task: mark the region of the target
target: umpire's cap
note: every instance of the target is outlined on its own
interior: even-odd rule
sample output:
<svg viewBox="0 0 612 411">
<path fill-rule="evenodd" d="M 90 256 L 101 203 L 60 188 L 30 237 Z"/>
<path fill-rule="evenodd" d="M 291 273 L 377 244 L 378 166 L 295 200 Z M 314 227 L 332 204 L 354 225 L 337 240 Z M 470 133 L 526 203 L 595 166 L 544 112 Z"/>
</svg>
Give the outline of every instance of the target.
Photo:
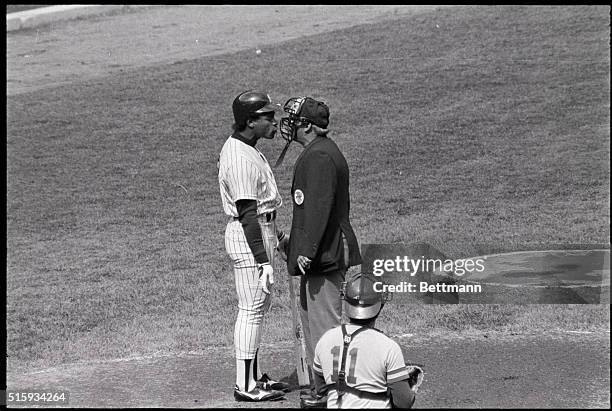
<svg viewBox="0 0 612 411">
<path fill-rule="evenodd" d="M 329 115 L 330 115 L 328 106 L 324 102 L 316 100 L 310 97 L 305 97 L 300 109 L 299 116 L 304 118 L 313 124 L 324 129 L 328 127 L 329 121 Z"/>
<path fill-rule="evenodd" d="M 235 121 L 238 124 L 244 124 L 250 117 L 264 114 L 278 110 L 278 106 L 275 106 L 271 101 L 269 95 L 263 92 L 251 90 L 247 90 L 239 94 L 233 101 L 232 108 Z"/>
<path fill-rule="evenodd" d="M 372 275 L 364 273 L 358 273 L 346 281 L 343 287 L 343 297 L 347 304 L 345 306 L 347 317 L 355 319 L 369 319 L 375 317 L 380 311 L 388 297 L 387 292 L 375 291 L 375 283 L 381 283 L 381 281 Z"/>
</svg>

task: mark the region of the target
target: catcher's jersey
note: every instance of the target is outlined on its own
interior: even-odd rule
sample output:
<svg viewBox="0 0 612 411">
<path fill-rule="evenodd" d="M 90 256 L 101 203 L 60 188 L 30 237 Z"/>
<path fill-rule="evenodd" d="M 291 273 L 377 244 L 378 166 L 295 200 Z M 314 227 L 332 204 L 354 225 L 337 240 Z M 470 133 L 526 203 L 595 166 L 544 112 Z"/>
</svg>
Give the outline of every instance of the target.
<svg viewBox="0 0 612 411">
<path fill-rule="evenodd" d="M 273 211 L 280 207 L 282 202 L 270 165 L 264 155 L 255 147 L 251 146 L 236 138 L 230 136 L 225 143 L 220 153 L 218 177 L 223 208 L 226 215 L 233 217 L 238 217 L 235 201 L 242 199 L 257 200 L 257 215 Z"/>
<path fill-rule="evenodd" d="M 357 389 L 374 393 L 386 392 L 389 384 L 409 378 L 401 348 L 397 343 L 382 333 L 373 329 L 366 329 L 355 336 L 349 345 L 345 366 L 346 384 Z M 328 331 L 323 335 L 316 346 L 313 367 L 314 372 L 324 377 L 326 385 L 336 381 L 338 372 L 341 362 L 343 347 L 343 337 L 340 325 Z M 336 391 L 332 388 L 329 392 L 327 408 L 391 408 L 391 403 L 389 397 L 385 399 L 368 399 L 360 398 L 348 391 L 344 394 L 339 405 Z M 347 333 L 351 334 L 361 326 L 353 324 L 346 324 Z"/>
</svg>

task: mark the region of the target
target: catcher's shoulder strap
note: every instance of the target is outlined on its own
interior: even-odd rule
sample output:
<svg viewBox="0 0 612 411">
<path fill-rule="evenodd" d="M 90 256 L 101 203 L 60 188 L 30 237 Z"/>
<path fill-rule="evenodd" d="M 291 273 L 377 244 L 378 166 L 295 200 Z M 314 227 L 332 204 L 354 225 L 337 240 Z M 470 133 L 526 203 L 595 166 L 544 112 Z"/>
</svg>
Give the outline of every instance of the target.
<svg viewBox="0 0 612 411">
<path fill-rule="evenodd" d="M 345 323 L 341 325 L 343 337 L 343 349 L 342 356 L 338 372 L 338 377 L 337 381 L 333 381 L 325 386 L 325 391 L 331 389 L 335 389 L 338 397 L 338 401 L 341 401 L 343 395 L 347 392 L 349 392 L 361 398 L 370 399 L 384 399 L 388 397 L 388 392 L 375 393 L 357 389 L 346 384 L 346 374 L 345 370 L 346 364 L 346 359 L 349 345 L 360 332 L 370 329 L 378 332 L 382 331 L 367 326 L 363 326 L 354 331 L 352 334 L 348 334 Z"/>
</svg>

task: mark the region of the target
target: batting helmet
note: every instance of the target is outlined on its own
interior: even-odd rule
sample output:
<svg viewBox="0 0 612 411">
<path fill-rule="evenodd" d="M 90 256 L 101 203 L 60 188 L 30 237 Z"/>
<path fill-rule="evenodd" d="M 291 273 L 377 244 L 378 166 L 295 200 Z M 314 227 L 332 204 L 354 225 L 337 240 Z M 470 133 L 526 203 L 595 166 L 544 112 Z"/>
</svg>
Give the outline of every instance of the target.
<svg viewBox="0 0 612 411">
<path fill-rule="evenodd" d="M 343 285 L 342 295 L 347 304 L 345 305 L 347 316 L 354 319 L 369 319 L 374 317 L 378 314 L 389 297 L 388 292 L 375 291 L 375 283 L 380 283 L 380 280 L 369 274 L 360 273 L 347 280 Z"/>
<path fill-rule="evenodd" d="M 277 111 L 277 107 L 271 103 L 270 97 L 265 93 L 252 90 L 248 90 L 241 93 L 234 99 L 232 106 L 233 113 L 236 124 L 241 125 L 245 124 L 250 117 Z"/>
</svg>

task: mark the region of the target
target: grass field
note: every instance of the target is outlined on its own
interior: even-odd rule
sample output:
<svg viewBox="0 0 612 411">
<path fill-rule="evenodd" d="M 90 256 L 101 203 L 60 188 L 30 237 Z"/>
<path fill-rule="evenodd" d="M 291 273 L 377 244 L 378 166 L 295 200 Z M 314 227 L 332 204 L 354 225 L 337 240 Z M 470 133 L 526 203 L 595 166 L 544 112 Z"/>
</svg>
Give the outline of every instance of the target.
<svg viewBox="0 0 612 411">
<path fill-rule="evenodd" d="M 49 6 L 53 6 L 49 4 L 27 5 L 15 4 L 7 4 L 5 8 L 6 9 L 6 13 L 11 13 L 29 10 Z"/>
<path fill-rule="evenodd" d="M 331 136 L 345 153 L 351 170 L 351 219 L 361 243 L 430 242 L 459 255 L 472 255 L 477 243 L 503 249 L 519 249 L 527 245 L 609 243 L 610 79 L 609 6 L 519 7 L 450 7 L 398 20 L 357 27 L 269 46 L 259 58 L 251 51 L 162 65 L 7 98 L 7 356 L 9 371 L 78 361 L 199 350 L 208 346 L 231 345 L 236 306 L 233 276 L 223 243 L 225 222 L 220 204 L 216 160 L 232 122 L 230 107 L 234 96 L 248 87 L 266 90 L 278 102 L 303 93 L 326 100 L 331 108 Z M 394 306 L 387 309 L 378 326 L 391 334 L 495 331 L 609 330 L 609 306 L 441 306 Z M 290 339 L 287 286 L 279 275 L 264 343 Z M 278 222 L 288 232 L 291 212 L 289 196 L 292 166 L 300 151 L 296 144 L 276 173 L 284 204 Z M 276 140 L 258 145 L 272 162 L 284 144 Z"/>
</svg>

